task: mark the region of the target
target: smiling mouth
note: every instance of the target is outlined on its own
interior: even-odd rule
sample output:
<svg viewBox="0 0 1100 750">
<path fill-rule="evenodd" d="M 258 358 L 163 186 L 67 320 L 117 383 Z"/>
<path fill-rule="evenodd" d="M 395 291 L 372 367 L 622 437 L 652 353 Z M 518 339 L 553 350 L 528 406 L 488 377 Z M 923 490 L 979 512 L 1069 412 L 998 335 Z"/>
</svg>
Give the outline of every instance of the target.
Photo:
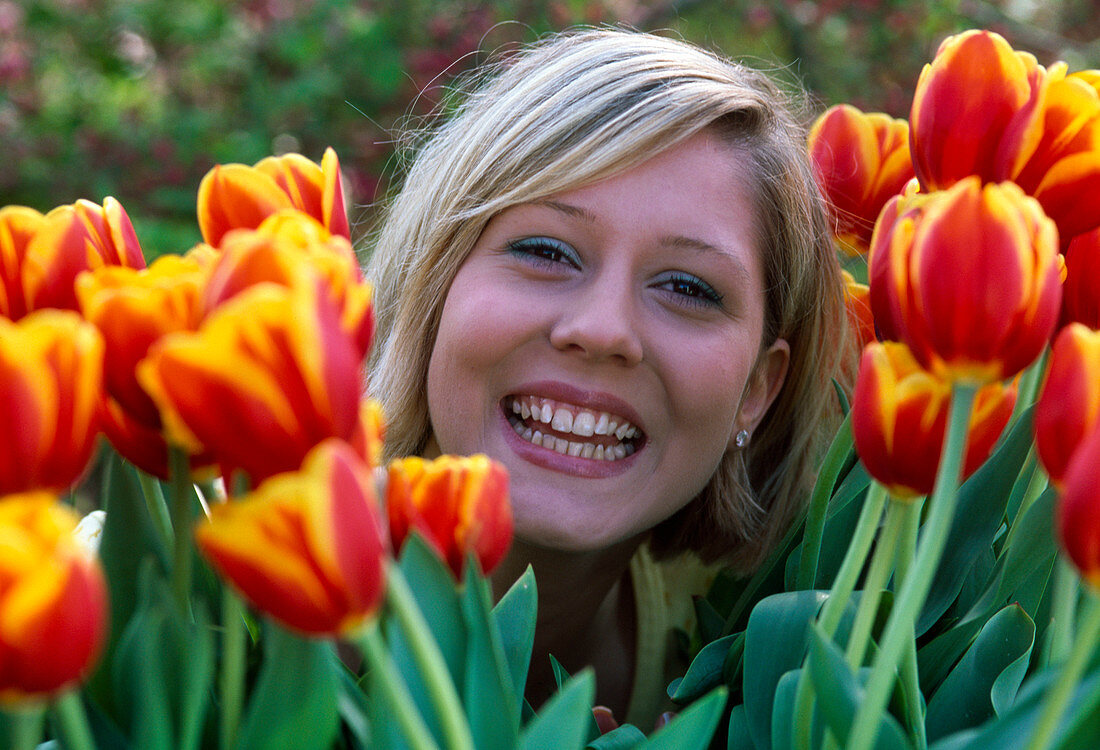
<svg viewBox="0 0 1100 750">
<path fill-rule="evenodd" d="M 641 448 L 645 441 L 645 434 L 625 418 L 608 412 L 596 411 L 565 402 L 528 395 L 511 395 L 503 400 L 502 407 L 514 431 L 524 440 L 564 455 L 600 461 L 617 461 L 631 455 Z"/>
</svg>

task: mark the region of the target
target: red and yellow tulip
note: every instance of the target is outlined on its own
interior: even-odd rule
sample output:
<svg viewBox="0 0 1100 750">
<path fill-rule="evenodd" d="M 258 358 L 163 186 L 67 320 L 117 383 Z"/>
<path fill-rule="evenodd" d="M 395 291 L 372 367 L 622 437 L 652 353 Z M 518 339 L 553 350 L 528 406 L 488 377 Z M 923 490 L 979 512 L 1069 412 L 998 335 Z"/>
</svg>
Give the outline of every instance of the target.
<svg viewBox="0 0 1100 750">
<path fill-rule="evenodd" d="M 107 632 L 107 591 L 104 576 L 95 555 L 80 545 L 74 534 L 78 519 L 49 492 L 7 495 L 0 500 L 0 703 L 9 705 L 44 699 L 83 679 L 95 663 Z"/>
<path fill-rule="evenodd" d="M 22 277 L 23 262 L 27 252 L 27 247 L 31 239 L 44 224 L 44 217 L 39 212 L 27 207 L 19 206 L 7 206 L 0 209 L 0 315 L 16 321 L 27 313 Z"/>
<path fill-rule="evenodd" d="M 330 233 L 350 239 L 350 231 L 336 153 L 330 148 L 325 151 L 320 165 L 296 153 L 266 158 L 251 167 L 241 164 L 216 165 L 201 181 L 198 194 L 198 223 L 205 242 L 218 247 L 227 231 L 238 228 L 255 229 L 268 217 L 284 209 L 297 209 L 318 220 Z"/>
<path fill-rule="evenodd" d="M 942 454 L 952 390 L 951 384 L 922 369 L 905 345 L 895 342 L 874 342 L 863 351 L 851 412 L 853 436 L 857 451 L 868 473 L 900 499 L 931 493 Z M 963 464 L 963 476 L 969 476 L 985 461 L 1012 414 L 1017 394 L 1016 383 L 1007 386 L 995 381 L 978 390 L 970 419 L 966 452 Z"/>
<path fill-rule="evenodd" d="M 252 494 L 240 500 L 213 507 L 210 519 L 195 530 L 199 549 L 221 575 L 253 605 L 294 630 L 308 635 L 346 635 L 358 629 L 379 606 L 385 591 L 386 540 L 371 470 L 340 440 L 325 440 L 309 453 L 300 470 L 267 478 Z"/>
<path fill-rule="evenodd" d="M 157 404 L 170 441 L 194 453 L 207 449 L 228 477 L 236 468 L 247 472 L 254 484 L 279 472 L 296 469 L 311 448 L 329 436 L 349 440 L 357 428 L 363 381 L 358 345 L 341 327 L 340 312 L 321 285 L 301 284 L 291 287 L 262 283 L 235 296 L 212 313 L 197 332 L 172 334 L 159 340 L 138 367 L 138 382 Z"/>
<path fill-rule="evenodd" d="M 920 364 L 941 378 L 978 384 L 1009 378 L 1034 361 L 1049 341 L 1058 318 L 1061 301 L 1061 268 L 1056 229 L 1037 202 L 1011 183 L 982 185 L 977 177 L 967 177 L 945 191 L 895 198 L 886 206 L 875 230 L 869 262 L 871 305 L 876 326 L 883 339 L 905 341 Z"/>
<path fill-rule="evenodd" d="M 864 113 L 851 105 L 841 104 L 830 108 L 816 120 L 808 135 L 809 150 L 822 192 L 830 209 L 834 237 L 842 251 L 849 255 L 864 255 L 868 251 L 875 221 L 886 202 L 901 191 L 914 174 L 908 143 L 909 131 L 908 122 L 879 113 Z"/>
<path fill-rule="evenodd" d="M 1058 515 L 1057 524 L 1061 545 L 1070 559 L 1081 575 L 1094 589 L 1100 588 L 1100 515 L 1097 511 L 1100 506 L 1100 425 L 1094 425 L 1070 458 L 1064 476 L 1063 486 L 1058 502 Z"/>
<path fill-rule="evenodd" d="M 1096 229 L 1077 236 L 1070 242 L 1065 254 L 1066 277 L 1063 286 L 1063 300 L 1061 326 L 1073 322 L 1079 322 L 1093 329 L 1100 329 L 1100 229 Z"/>
<path fill-rule="evenodd" d="M 457 578 L 461 577 L 467 555 L 473 553 L 485 574 L 491 572 L 503 558 L 511 542 L 513 524 L 508 492 L 508 476 L 503 466 L 483 455 L 459 457 L 445 455 L 433 460 L 414 457 L 395 460 L 389 465 L 386 499 L 391 538 L 396 549 L 400 549 L 410 532 L 419 532 L 449 566 Z"/>
<path fill-rule="evenodd" d="M 57 207 L 44 216 L 42 224 L 27 243 L 20 274 L 26 311 L 31 311 L 45 308 L 78 309 L 74 283 L 81 272 L 110 265 L 132 268 L 145 268 L 145 260 L 129 217 L 119 202 L 109 196 L 101 206 L 82 199 L 73 204 Z"/>
<path fill-rule="evenodd" d="M 859 349 L 876 340 L 876 333 L 871 308 L 869 287 L 856 281 L 854 277 L 846 271 L 842 271 L 845 284 L 845 300 L 849 323 Z"/>
<path fill-rule="evenodd" d="M 4 437 L 4 448 L 0 452 L 0 494 L 47 489 L 62 491 L 79 478 L 89 463 L 98 429 L 97 408 L 102 395 L 104 347 L 98 331 L 72 311 L 45 310 L 26 316 L 16 323 L 0 317 L 0 432 Z"/>
<path fill-rule="evenodd" d="M 1100 332 L 1075 322 L 1064 328 L 1058 335 L 1052 348 L 1046 378 L 1035 408 L 1036 449 L 1050 479 L 1057 485 L 1061 484 L 1070 461 L 1078 446 L 1100 421 Z"/>
</svg>

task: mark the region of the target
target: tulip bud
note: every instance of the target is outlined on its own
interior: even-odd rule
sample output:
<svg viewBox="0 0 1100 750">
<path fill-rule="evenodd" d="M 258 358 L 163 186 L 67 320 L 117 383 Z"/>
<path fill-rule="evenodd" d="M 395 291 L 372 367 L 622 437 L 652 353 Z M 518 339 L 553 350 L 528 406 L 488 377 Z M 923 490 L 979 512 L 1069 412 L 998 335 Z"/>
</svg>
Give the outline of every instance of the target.
<svg viewBox="0 0 1100 750">
<path fill-rule="evenodd" d="M 485 573 L 491 572 L 503 558 L 511 542 L 513 524 L 508 492 L 507 473 L 503 466 L 483 455 L 466 457 L 442 456 L 432 461 L 414 457 L 395 460 L 389 466 L 386 499 L 391 535 L 395 548 L 399 550 L 412 530 L 419 532 L 451 568 L 457 578 L 461 578 L 467 554 L 473 553 Z"/>
<path fill-rule="evenodd" d="M 1095 589 L 1100 587 L 1100 502 L 1100 425 L 1094 425 L 1069 459 L 1064 476 L 1064 483 L 1058 502 L 1058 528 L 1061 545 L 1083 578 Z"/>
<path fill-rule="evenodd" d="M 1078 446 L 1100 420 L 1100 331 L 1095 331 L 1075 322 L 1064 328 L 1057 337 L 1052 348 L 1046 378 L 1035 409 L 1036 449 L 1051 481 L 1058 485 L 1062 482 L 1068 465 Z"/>
<path fill-rule="evenodd" d="M 851 418 L 855 447 L 868 473 L 898 497 L 905 498 L 929 494 L 933 488 L 942 453 L 951 398 L 951 384 L 921 369 L 905 345 L 896 342 L 874 343 L 867 346 L 863 353 L 852 403 Z M 963 464 L 963 477 L 969 476 L 985 461 L 1012 414 L 1017 394 L 1015 382 L 1009 387 L 995 381 L 983 387 L 977 393 L 970 417 L 966 452 Z"/>
<path fill-rule="evenodd" d="M 77 517 L 47 492 L 9 495 L 0 500 L 0 704 L 39 701 L 85 678 L 99 655 L 107 629 L 107 591 L 103 573 L 94 555 L 76 538 Z"/>
<path fill-rule="evenodd" d="M 33 209 L 21 206 L 7 206 L 0 209 L 0 315 L 16 321 L 28 313 L 24 294 L 22 276 L 23 263 L 30 240 L 44 224 L 44 216 Z"/>
<path fill-rule="evenodd" d="M 1073 322 L 1079 322 L 1093 329 L 1100 329 L 1100 228 L 1072 238 L 1065 255 L 1066 277 L 1063 286 L 1063 301 L 1061 322 L 1063 326 Z"/>
<path fill-rule="evenodd" d="M 300 470 L 272 476 L 245 498 L 213 507 L 210 519 L 196 529 L 197 546 L 217 571 L 255 607 L 295 630 L 306 635 L 346 635 L 359 628 L 377 609 L 383 599 L 386 541 L 371 470 L 341 440 L 325 440 L 309 453 Z"/>
<path fill-rule="evenodd" d="M 1057 231 L 1036 202 L 1011 183 L 982 186 L 976 177 L 967 178 L 945 191 L 893 199 L 883 211 L 872 242 L 869 266 L 872 313 L 882 338 L 906 342 L 920 364 L 942 378 L 978 384 L 1010 378 L 1033 362 L 1045 347 L 1058 320 L 1061 292 Z"/>
<path fill-rule="evenodd" d="M 284 209 L 296 209 L 316 218 L 330 233 L 351 239 L 336 153 L 329 147 L 319 165 L 298 154 L 288 154 L 264 159 L 252 167 L 239 164 L 217 165 L 203 177 L 198 192 L 198 221 L 204 241 L 218 247 L 227 231 L 238 228 L 255 229 L 268 217 Z"/>
<path fill-rule="evenodd" d="M 103 342 L 97 330 L 71 311 L 41 310 L 15 322 L 0 317 L 0 432 L 4 437 L 4 448 L 0 452 L 0 494 L 46 489 L 62 492 L 78 479 L 90 461 L 98 428 L 97 407 L 102 395 Z"/>
<path fill-rule="evenodd" d="M 899 193 L 914 175 L 908 144 L 908 123 L 880 113 L 865 113 L 847 104 L 832 107 L 818 118 L 809 132 L 809 149 L 822 192 L 829 207 L 833 225 L 833 233 L 841 250 L 849 255 L 864 255 L 868 250 L 876 218 L 889 198 Z"/>
</svg>

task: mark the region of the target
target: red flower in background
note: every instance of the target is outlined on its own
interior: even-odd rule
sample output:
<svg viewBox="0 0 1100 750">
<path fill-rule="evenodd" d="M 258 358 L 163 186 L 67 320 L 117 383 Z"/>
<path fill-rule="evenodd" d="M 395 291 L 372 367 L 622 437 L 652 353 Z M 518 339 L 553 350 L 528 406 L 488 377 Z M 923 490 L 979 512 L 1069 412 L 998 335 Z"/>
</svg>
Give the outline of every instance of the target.
<svg viewBox="0 0 1100 750">
<path fill-rule="evenodd" d="M 1064 328 L 1055 339 L 1044 384 L 1035 408 L 1035 435 L 1038 454 L 1052 482 L 1058 486 L 1062 483 L 1068 465 L 1078 446 L 1100 421 L 1100 331 L 1094 331 L 1077 322 Z"/>
</svg>

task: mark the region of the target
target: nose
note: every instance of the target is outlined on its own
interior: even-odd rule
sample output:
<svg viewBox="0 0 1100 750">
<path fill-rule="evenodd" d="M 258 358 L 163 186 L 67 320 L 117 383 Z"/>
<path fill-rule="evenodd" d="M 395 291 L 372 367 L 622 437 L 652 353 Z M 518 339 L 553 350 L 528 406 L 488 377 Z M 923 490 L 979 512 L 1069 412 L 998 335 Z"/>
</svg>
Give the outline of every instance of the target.
<svg viewBox="0 0 1100 750">
<path fill-rule="evenodd" d="M 562 352 L 572 352 L 590 360 L 614 360 L 624 365 L 636 365 L 642 361 L 644 351 L 640 330 L 640 322 L 636 314 L 636 304 L 628 278 L 612 279 L 597 277 L 584 284 L 573 294 L 564 296 L 560 310 L 551 328 L 550 343 Z"/>
</svg>

